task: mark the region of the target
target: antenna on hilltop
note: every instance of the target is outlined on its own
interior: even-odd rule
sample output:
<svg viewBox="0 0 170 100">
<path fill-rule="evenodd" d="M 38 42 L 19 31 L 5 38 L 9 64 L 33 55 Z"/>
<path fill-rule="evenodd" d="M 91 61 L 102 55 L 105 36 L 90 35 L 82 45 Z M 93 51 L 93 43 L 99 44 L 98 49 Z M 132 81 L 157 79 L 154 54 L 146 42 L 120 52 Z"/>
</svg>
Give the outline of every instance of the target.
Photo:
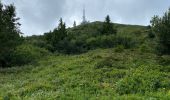
<svg viewBox="0 0 170 100">
<path fill-rule="evenodd" d="M 86 24 L 87 23 L 86 16 L 85 5 L 83 7 L 83 18 L 82 16 L 83 19 L 82 24 Z"/>
</svg>

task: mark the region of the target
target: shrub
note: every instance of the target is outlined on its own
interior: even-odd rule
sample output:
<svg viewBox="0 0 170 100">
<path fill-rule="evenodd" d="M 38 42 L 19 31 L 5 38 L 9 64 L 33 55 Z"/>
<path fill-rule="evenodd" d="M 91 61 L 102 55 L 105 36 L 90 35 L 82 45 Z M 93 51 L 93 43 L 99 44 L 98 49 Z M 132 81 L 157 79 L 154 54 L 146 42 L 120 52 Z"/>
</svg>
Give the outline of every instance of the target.
<svg viewBox="0 0 170 100">
<path fill-rule="evenodd" d="M 111 67 L 112 67 L 113 61 L 114 60 L 109 57 L 106 58 L 96 64 L 95 67 L 98 68 Z"/>
<path fill-rule="evenodd" d="M 169 54 L 167 53 L 170 51 L 169 47 L 165 46 L 166 45 L 162 45 L 159 43 L 158 42 L 155 49 L 157 50 L 155 50 L 157 55 Z"/>
<path fill-rule="evenodd" d="M 120 80 L 116 83 L 116 90 L 119 94 L 123 95 L 124 94 L 134 94 L 139 93 L 143 94 L 148 92 L 152 92 L 156 91 L 161 88 L 165 88 L 168 86 L 164 84 L 164 82 L 165 76 L 161 73 L 157 71 L 149 70 L 147 70 L 143 68 L 138 68 L 140 69 L 133 70 L 129 72 L 129 74 Z"/>
<path fill-rule="evenodd" d="M 141 52 L 150 52 L 150 49 L 146 44 L 142 44 L 139 49 L 140 49 Z"/>
<path fill-rule="evenodd" d="M 118 46 L 117 49 L 122 49 L 126 48 L 124 49 L 135 47 L 137 42 L 132 37 L 120 35 L 119 36 L 111 35 L 100 35 L 102 36 L 94 37 L 87 39 L 86 43 L 88 47 L 88 49 L 91 49 L 100 48 L 98 47 L 103 48 L 110 48 Z"/>
<path fill-rule="evenodd" d="M 142 33 L 142 31 L 140 30 L 136 30 L 132 33 L 136 35 L 136 36 L 140 36 Z"/>
<path fill-rule="evenodd" d="M 149 32 L 148 35 L 149 38 L 155 38 L 155 34 L 153 32 Z"/>
<path fill-rule="evenodd" d="M 87 49 L 86 44 L 84 39 L 80 40 L 82 39 L 78 39 L 74 40 L 75 39 L 71 40 L 72 41 L 68 42 L 68 47 L 70 48 L 67 48 L 67 52 L 68 51 L 72 54 L 77 54 L 82 53 L 87 51 Z"/>
<path fill-rule="evenodd" d="M 48 54 L 48 51 L 42 48 L 37 47 L 29 44 L 24 44 L 19 46 L 18 46 L 14 52 L 13 51 L 12 59 L 13 57 L 12 62 L 12 64 L 15 65 L 22 65 L 30 63 L 34 63 L 35 62 L 42 57 Z"/>
<path fill-rule="evenodd" d="M 104 35 L 100 37 L 100 41 L 99 44 L 100 42 L 100 47 L 105 48 L 110 48 L 115 46 L 114 41 L 115 36 L 113 35 Z"/>
<path fill-rule="evenodd" d="M 159 56 L 157 60 L 159 64 L 164 65 L 170 65 L 170 56 L 169 55 L 165 55 L 163 56 Z"/>
<path fill-rule="evenodd" d="M 170 54 L 170 40 L 169 42 L 170 36 L 170 27 L 169 29 L 170 25 L 170 8 L 167 12 L 166 11 L 162 17 L 156 16 L 153 17 L 151 21 L 152 30 L 155 35 L 156 35 L 157 43 L 157 47 L 156 49 L 158 53 L 159 54 L 163 55 L 164 54 Z"/>
<path fill-rule="evenodd" d="M 100 41 L 97 41 L 100 39 L 93 37 L 90 38 L 86 40 L 87 47 L 90 51 L 90 49 L 96 49 L 94 48 L 99 47 L 100 43 Z"/>
<path fill-rule="evenodd" d="M 123 52 L 124 50 L 124 46 L 123 45 L 119 45 L 113 50 L 116 52 Z"/>
<path fill-rule="evenodd" d="M 120 62 L 122 60 L 118 58 L 113 56 L 108 56 L 110 57 L 106 57 L 100 61 L 95 65 L 95 68 L 99 69 L 102 68 L 106 68 L 104 67 L 108 68 L 112 68 L 123 69 L 127 67 Z"/>
<path fill-rule="evenodd" d="M 114 44 L 116 45 L 120 45 L 124 46 L 125 49 L 135 47 L 136 45 L 136 40 L 131 37 L 127 36 L 119 35 L 115 37 L 114 40 Z"/>
</svg>

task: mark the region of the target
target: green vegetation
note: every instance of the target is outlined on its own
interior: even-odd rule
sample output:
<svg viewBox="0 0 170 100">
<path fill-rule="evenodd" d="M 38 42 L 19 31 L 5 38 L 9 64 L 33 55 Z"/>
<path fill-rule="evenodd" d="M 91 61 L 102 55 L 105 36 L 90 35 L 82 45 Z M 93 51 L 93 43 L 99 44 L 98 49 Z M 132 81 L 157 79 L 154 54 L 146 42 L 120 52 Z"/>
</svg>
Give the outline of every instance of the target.
<svg viewBox="0 0 170 100">
<path fill-rule="evenodd" d="M 0 0 L 0 66 L 2 67 L 11 66 L 11 55 L 14 50 L 15 47 L 21 43 L 21 39 L 19 35 L 21 34 L 18 28 L 18 27 L 20 24 L 18 22 L 18 18 L 16 16 L 15 9 L 14 5 L 12 5 L 4 6 L 1 2 Z"/>
<path fill-rule="evenodd" d="M 150 98 L 158 100 L 163 99 L 167 100 L 170 99 L 170 75 L 170 65 L 163 65 L 159 64 L 158 60 L 156 55 L 152 53 L 143 53 L 139 50 L 125 50 L 121 53 L 117 52 L 114 52 L 114 48 L 109 49 L 99 49 L 95 50 L 79 55 L 56 55 L 45 57 L 37 62 L 38 63 L 21 67 L 17 67 L 2 69 L 0 71 L 0 87 L 0 99 L 9 98 L 13 100 L 28 99 L 48 100 L 46 99 L 57 99 L 61 100 L 66 99 L 76 100 L 93 99 L 107 100 L 112 99 L 133 99 L 137 100 L 150 99 Z"/>
<path fill-rule="evenodd" d="M 152 30 L 155 35 L 156 35 L 157 39 L 157 53 L 160 54 L 170 54 L 170 27 L 169 29 L 170 25 L 170 8 L 164 15 L 163 17 L 155 16 L 152 18 L 151 22 L 152 26 Z"/>
<path fill-rule="evenodd" d="M 20 32 L 16 25 L 17 20 L 15 16 L 15 10 L 13 5 L 3 7 L 3 6 L 0 2 L 0 20 L 3 24 L 0 23 L 0 94 L 0 100 L 53 100 L 57 99 L 62 100 L 113 100 L 170 100 L 170 71 L 169 38 L 169 19 L 170 11 L 162 18 L 154 17 L 152 21 L 152 26 L 125 25 L 123 24 L 112 23 L 108 15 L 104 22 L 94 22 L 76 26 L 76 21 L 73 28 L 68 28 L 67 30 L 65 23 L 60 19 L 58 27 L 53 30 L 41 36 L 20 37 Z M 158 44 L 162 47 L 161 48 L 157 46 Z M 158 49 L 159 53 L 155 53 Z"/>
<path fill-rule="evenodd" d="M 49 53 L 46 49 L 37 47 L 29 44 L 23 44 L 19 46 L 18 46 L 13 53 L 12 57 L 13 61 L 12 59 L 13 62 L 11 62 L 20 66 L 21 65 L 32 63 L 34 63 L 42 57 L 47 56 L 45 55 L 49 55 Z"/>
<path fill-rule="evenodd" d="M 107 15 L 104 23 L 102 29 L 101 34 L 109 35 L 110 34 L 116 34 L 117 30 L 115 28 L 113 23 L 112 25 L 109 15 Z"/>
</svg>

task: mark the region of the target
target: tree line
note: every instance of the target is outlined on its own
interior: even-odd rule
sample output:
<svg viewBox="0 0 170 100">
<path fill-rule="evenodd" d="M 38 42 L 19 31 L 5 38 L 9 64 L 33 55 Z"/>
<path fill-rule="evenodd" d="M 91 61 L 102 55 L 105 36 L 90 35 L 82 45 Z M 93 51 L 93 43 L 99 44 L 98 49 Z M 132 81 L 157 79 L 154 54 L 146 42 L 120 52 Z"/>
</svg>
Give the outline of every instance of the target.
<svg viewBox="0 0 170 100">
<path fill-rule="evenodd" d="M 88 37 L 88 35 L 85 36 L 87 36 L 86 38 L 82 37 L 80 37 L 78 38 L 83 38 L 82 40 L 76 39 L 76 38 L 78 34 L 73 34 L 68 32 L 68 29 L 66 29 L 66 26 L 62 19 L 63 18 L 60 18 L 58 27 L 53 30 L 52 32 L 46 33 L 45 34 L 45 38 L 48 44 L 51 45 L 52 48 L 48 49 L 51 50 L 53 52 L 58 51 L 56 52 L 70 54 L 81 53 L 91 48 L 88 48 L 88 45 L 86 41 L 82 41 L 84 40 L 86 40 L 91 37 Z M 98 31 L 97 35 L 115 35 L 117 32 L 116 27 L 115 29 L 113 22 L 112 24 L 109 16 L 108 14 L 106 18 L 106 19 L 103 24 L 102 28 Z M 73 28 L 77 28 L 76 27 L 75 23 Z M 86 26 L 86 24 L 82 24 L 85 26 Z"/>
</svg>

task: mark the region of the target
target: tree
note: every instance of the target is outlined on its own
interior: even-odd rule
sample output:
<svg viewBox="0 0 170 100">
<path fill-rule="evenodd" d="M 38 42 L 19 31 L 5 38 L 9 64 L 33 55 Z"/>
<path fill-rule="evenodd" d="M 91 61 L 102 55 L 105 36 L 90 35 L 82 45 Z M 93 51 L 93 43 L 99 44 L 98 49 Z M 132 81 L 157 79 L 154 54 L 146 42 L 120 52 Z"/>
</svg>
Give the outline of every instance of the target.
<svg viewBox="0 0 170 100">
<path fill-rule="evenodd" d="M 58 28 L 58 36 L 60 40 L 63 40 L 67 35 L 66 26 L 64 22 L 63 23 L 62 18 L 60 18 L 60 22 Z"/>
<path fill-rule="evenodd" d="M 13 5 L 7 5 L 9 6 L 3 5 L 0 1 L 0 67 L 10 66 L 11 56 L 11 54 L 14 50 L 16 46 L 20 44 L 20 38 L 21 40 L 20 35 L 21 33 L 19 29 L 20 24 L 18 22 L 19 18 L 16 17 L 15 6 Z"/>
<path fill-rule="evenodd" d="M 45 34 L 47 42 L 53 46 L 53 52 L 60 49 L 61 47 L 62 49 L 61 44 L 66 42 L 62 42 L 65 41 L 65 40 L 67 36 L 67 32 L 65 23 L 62 21 L 62 17 L 59 21 L 59 23 L 58 27 L 53 30 L 53 32 L 50 32 Z M 63 46 L 64 48 L 64 45 Z"/>
<path fill-rule="evenodd" d="M 107 15 L 103 24 L 102 33 L 103 34 L 107 35 L 112 34 L 116 34 L 117 30 L 114 28 L 114 24 L 112 24 L 110 19 L 109 15 Z"/>
<path fill-rule="evenodd" d="M 157 50 L 159 54 L 170 54 L 170 8 L 162 17 L 156 16 L 153 17 L 151 21 L 152 30 L 156 36 L 157 46 L 156 50 Z"/>
</svg>

